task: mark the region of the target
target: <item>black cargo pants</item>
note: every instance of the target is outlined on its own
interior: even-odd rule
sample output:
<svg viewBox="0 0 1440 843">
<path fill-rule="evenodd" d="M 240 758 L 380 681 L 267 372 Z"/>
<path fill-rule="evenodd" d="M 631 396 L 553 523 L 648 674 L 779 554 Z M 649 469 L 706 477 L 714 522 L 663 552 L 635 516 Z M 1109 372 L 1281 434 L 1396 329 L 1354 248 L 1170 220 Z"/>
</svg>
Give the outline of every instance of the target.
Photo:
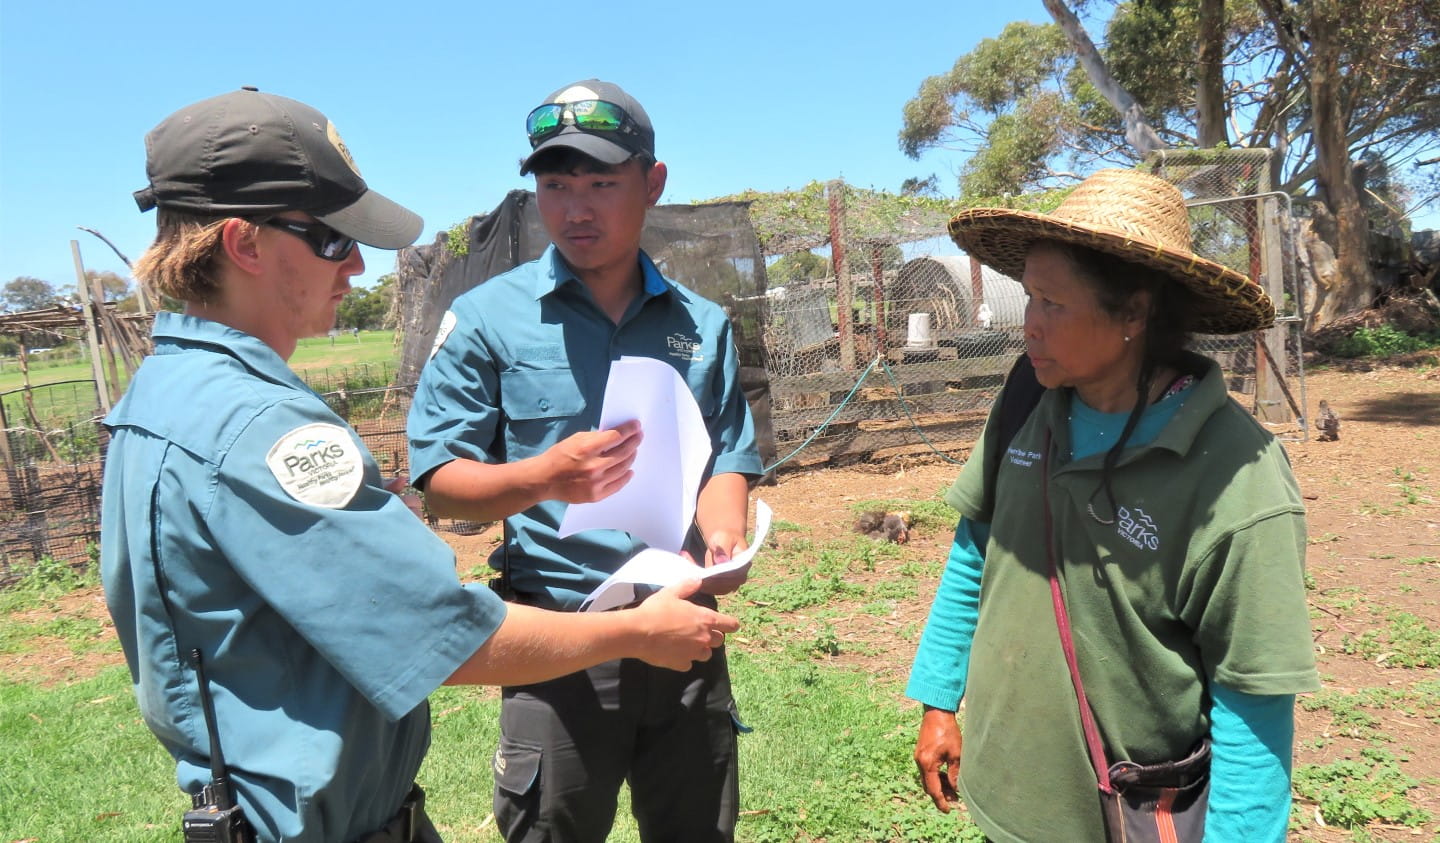
<svg viewBox="0 0 1440 843">
<path fill-rule="evenodd" d="M 501 743 L 492 760 L 496 783 L 494 805 L 498 828 L 509 843 L 604 843 L 613 823 L 621 781 L 630 784 L 632 808 L 644 843 L 732 841 L 738 812 L 737 737 L 738 722 L 723 647 L 715 650 L 711 659 L 682 674 L 632 659 L 611 662 L 548 682 L 502 689 Z"/>
</svg>

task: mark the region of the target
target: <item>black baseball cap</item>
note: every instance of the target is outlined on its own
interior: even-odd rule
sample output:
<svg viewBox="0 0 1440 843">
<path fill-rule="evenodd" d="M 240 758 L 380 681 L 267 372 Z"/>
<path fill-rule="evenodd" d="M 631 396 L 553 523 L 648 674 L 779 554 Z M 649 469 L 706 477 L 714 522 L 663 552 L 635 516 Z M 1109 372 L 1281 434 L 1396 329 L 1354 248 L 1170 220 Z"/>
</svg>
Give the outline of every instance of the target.
<svg viewBox="0 0 1440 843">
<path fill-rule="evenodd" d="M 164 120 L 146 135 L 148 186 L 133 194 L 142 212 L 158 206 L 203 215 L 253 216 L 286 211 L 305 211 L 341 233 L 370 246 L 396 250 L 414 243 L 424 225 L 420 216 L 368 188 L 333 123 L 307 104 L 247 87 L 184 107 Z"/>
<path fill-rule="evenodd" d="M 641 153 L 654 159 L 654 131 L 650 119 L 642 106 L 618 85 L 597 79 L 587 79 L 562 87 L 547 97 L 541 105 L 565 104 L 589 100 L 601 100 L 619 106 L 629 119 L 620 131 L 589 131 L 571 123 L 565 126 L 558 132 L 532 143 L 532 152 L 521 164 L 520 175 L 528 174 L 540 153 L 559 147 L 572 148 L 605 164 L 618 165 Z"/>
</svg>

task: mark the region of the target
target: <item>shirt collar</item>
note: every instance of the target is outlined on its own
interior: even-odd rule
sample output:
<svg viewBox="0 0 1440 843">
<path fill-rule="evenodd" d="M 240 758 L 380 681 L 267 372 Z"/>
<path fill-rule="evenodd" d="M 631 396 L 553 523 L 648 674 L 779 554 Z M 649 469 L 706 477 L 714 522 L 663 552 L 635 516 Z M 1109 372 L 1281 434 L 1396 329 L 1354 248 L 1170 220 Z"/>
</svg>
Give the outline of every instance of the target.
<svg viewBox="0 0 1440 843">
<path fill-rule="evenodd" d="M 1209 418 L 1230 400 L 1220 366 L 1212 359 L 1187 351 L 1184 370 L 1200 373 L 1180 408 L 1149 444 L 1137 449 L 1128 449 L 1118 464 L 1123 465 L 1152 448 L 1164 448 L 1184 457 L 1189 451 Z M 1076 400 L 1071 389 L 1047 389 L 1035 411 L 1045 413 L 1054 443 L 1064 454 L 1070 451 L 1068 416 L 1071 411 L 1071 402 Z M 1081 465 L 1089 465 L 1090 456 L 1077 462 Z"/>
<path fill-rule="evenodd" d="M 309 388 L 274 350 L 258 338 L 218 322 L 184 314 L 163 311 L 156 314 L 152 331 L 156 355 L 182 353 L 187 347 L 206 346 L 235 358 L 258 376 L 270 381 L 305 389 Z"/>
<path fill-rule="evenodd" d="M 579 279 L 555 246 L 551 243 L 538 260 L 543 271 L 535 276 L 534 297 L 538 300 L 570 283 L 581 284 Z M 647 297 L 653 297 L 672 291 L 672 286 L 660 272 L 650 257 L 644 250 L 639 250 L 639 259 L 643 282 L 643 291 Z"/>
</svg>

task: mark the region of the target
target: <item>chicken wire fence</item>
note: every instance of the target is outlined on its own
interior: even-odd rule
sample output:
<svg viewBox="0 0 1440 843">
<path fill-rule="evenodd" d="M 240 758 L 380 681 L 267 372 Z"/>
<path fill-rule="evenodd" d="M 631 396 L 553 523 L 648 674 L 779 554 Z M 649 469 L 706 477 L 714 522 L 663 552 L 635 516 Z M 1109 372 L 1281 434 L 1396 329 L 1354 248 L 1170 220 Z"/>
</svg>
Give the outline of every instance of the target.
<svg viewBox="0 0 1440 843">
<path fill-rule="evenodd" d="M 933 214 L 888 232 L 846 232 L 845 220 L 885 217 L 866 206 L 873 196 L 847 191 L 836 239 L 849 243 L 844 259 L 822 261 L 797 258 L 801 250 L 771 257 L 764 322 L 774 430 L 780 458 L 798 465 L 892 458 L 932 451 L 953 458 L 973 444 L 1007 371 L 1023 347 L 1024 292 L 1017 281 L 979 264 L 955 249 L 944 235 L 944 221 Z M 1240 336 L 1198 335 L 1191 348 L 1219 361 L 1232 394 L 1281 437 L 1305 438 L 1302 344 L 1303 306 L 1295 248 L 1295 227 L 1288 196 L 1270 190 L 1270 152 L 1262 150 L 1203 150 L 1156 154 L 1144 168 L 1176 184 L 1187 198 L 1196 252 L 1257 279 L 1277 304 L 1276 327 Z"/>
</svg>

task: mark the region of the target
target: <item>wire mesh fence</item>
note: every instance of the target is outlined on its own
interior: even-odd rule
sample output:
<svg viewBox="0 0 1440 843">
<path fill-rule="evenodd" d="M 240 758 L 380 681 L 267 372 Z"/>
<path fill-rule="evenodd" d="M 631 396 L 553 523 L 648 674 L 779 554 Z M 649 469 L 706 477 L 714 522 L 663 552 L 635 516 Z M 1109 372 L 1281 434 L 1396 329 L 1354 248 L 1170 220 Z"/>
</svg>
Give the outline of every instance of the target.
<svg viewBox="0 0 1440 843">
<path fill-rule="evenodd" d="M 950 244 L 937 215 L 915 214 L 886 233 L 874 223 L 892 216 L 872 206 L 890 200 L 862 191 L 842 194 L 846 207 L 833 214 L 831 255 L 814 261 L 820 250 L 804 249 L 770 257 L 771 279 L 765 302 L 766 343 L 777 448 L 784 461 L 796 466 L 891 458 L 932 451 L 953 458 L 972 445 L 1006 372 L 1023 346 L 1024 293 L 1017 281 L 970 260 Z M 1278 316 L 1275 328 L 1239 336 L 1197 335 L 1191 348 L 1219 361 L 1232 393 L 1281 436 L 1305 437 L 1302 350 L 1303 306 L 1288 197 L 1269 190 L 1270 153 L 1263 150 L 1202 150 L 1158 156 L 1146 168 L 1176 184 L 1188 200 L 1197 252 L 1255 278 L 1275 300 Z M 857 233 L 845 226 L 858 218 L 867 227 Z"/>
</svg>

